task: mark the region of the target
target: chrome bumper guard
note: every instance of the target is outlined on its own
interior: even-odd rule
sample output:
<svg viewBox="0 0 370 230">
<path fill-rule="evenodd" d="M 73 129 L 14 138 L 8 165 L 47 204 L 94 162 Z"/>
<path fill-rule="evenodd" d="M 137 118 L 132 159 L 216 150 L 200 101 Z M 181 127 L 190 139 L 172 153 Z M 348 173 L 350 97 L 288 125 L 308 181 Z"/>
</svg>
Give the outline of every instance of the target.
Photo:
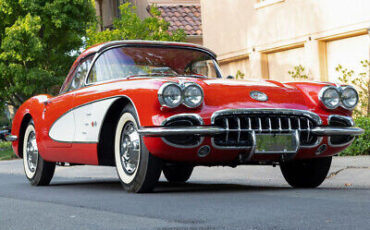
<svg viewBox="0 0 370 230">
<path fill-rule="evenodd" d="M 208 136 L 212 136 L 217 134 L 226 133 L 232 131 L 221 127 L 209 126 L 193 126 L 191 127 L 146 127 L 142 128 L 138 131 L 140 135 L 147 136 L 155 137 L 159 137 L 175 135 L 193 135 Z M 363 129 L 355 127 L 340 127 L 320 126 L 322 127 L 317 127 L 310 130 L 311 133 L 319 136 L 342 135 L 347 135 L 358 136 L 364 133 Z M 248 129 L 244 131 L 249 131 Z"/>
</svg>

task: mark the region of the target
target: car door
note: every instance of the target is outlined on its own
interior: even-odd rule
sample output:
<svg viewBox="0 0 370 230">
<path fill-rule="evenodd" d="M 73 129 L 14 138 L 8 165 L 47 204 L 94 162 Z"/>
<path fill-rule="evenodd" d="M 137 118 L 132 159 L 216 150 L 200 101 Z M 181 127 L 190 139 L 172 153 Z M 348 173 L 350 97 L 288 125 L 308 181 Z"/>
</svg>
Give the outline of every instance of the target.
<svg viewBox="0 0 370 230">
<path fill-rule="evenodd" d="M 47 148 L 70 148 L 75 138 L 76 128 L 76 124 L 74 112 L 74 103 L 75 93 L 83 86 L 83 82 L 91 62 L 93 56 L 88 56 L 80 61 L 73 72 L 71 80 L 65 88 L 64 92 L 57 96 L 52 98 L 45 102 L 44 117 L 45 121 L 48 123 L 47 127 L 49 127 L 48 134 L 51 140 L 52 141 L 47 142 Z"/>
</svg>

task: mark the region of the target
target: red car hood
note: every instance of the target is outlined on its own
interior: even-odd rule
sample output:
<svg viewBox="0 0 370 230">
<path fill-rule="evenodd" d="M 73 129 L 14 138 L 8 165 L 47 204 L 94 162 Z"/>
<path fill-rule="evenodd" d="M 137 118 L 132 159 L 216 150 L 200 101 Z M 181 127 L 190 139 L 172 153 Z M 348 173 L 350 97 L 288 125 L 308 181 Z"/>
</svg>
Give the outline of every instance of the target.
<svg viewBox="0 0 370 230">
<path fill-rule="evenodd" d="M 200 85 L 201 85 L 204 91 L 205 99 L 205 104 L 208 106 L 213 106 L 227 108 L 279 108 L 302 109 L 307 110 L 308 108 L 306 105 L 305 96 L 297 89 L 293 87 L 285 85 L 279 82 L 262 80 L 246 80 L 212 79 L 202 79 L 186 78 L 178 81 L 194 81 Z M 268 101 L 262 102 L 251 98 L 250 93 L 252 91 L 257 91 L 265 93 L 268 97 Z"/>
</svg>

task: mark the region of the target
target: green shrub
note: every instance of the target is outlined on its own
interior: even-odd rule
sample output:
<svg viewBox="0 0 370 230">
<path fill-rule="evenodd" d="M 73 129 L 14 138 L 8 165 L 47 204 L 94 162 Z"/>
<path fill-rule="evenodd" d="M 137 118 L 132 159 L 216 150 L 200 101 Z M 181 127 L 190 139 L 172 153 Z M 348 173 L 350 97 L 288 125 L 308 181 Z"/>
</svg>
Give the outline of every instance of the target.
<svg viewBox="0 0 370 230">
<path fill-rule="evenodd" d="M 13 151 L 11 146 L 11 142 L 0 142 L 0 160 L 8 160 L 13 159 L 18 157 L 13 153 Z"/>
<path fill-rule="evenodd" d="M 307 74 L 306 73 L 306 68 L 301 65 L 297 65 L 299 66 L 295 66 L 294 65 L 293 70 L 288 71 L 288 74 L 295 80 L 307 80 L 309 78 Z"/>
<path fill-rule="evenodd" d="M 348 148 L 339 154 L 342 156 L 346 156 L 365 155 L 370 155 L 370 117 L 361 117 L 355 120 L 356 126 L 357 126 L 365 130 L 364 134 L 356 138 L 356 139 L 349 148 Z"/>
</svg>

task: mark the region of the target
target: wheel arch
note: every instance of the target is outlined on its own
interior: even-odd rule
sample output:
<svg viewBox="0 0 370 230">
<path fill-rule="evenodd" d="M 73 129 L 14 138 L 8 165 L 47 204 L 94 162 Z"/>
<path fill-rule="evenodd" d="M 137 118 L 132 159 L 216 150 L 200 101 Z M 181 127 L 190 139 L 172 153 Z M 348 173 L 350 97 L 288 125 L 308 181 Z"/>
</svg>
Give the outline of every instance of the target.
<svg viewBox="0 0 370 230">
<path fill-rule="evenodd" d="M 18 146 L 18 154 L 20 158 L 23 158 L 23 145 L 24 135 L 27 128 L 28 123 L 33 119 L 31 115 L 32 114 L 26 113 L 23 117 L 21 123 L 19 131 Z"/>
<path fill-rule="evenodd" d="M 127 96 L 121 96 L 115 101 L 114 101 L 107 111 L 107 112 L 103 120 L 102 126 L 99 135 L 97 150 L 98 154 L 98 159 L 99 165 L 114 166 L 115 163 L 114 158 L 114 140 L 116 125 L 118 121 L 123 108 L 127 105 L 132 105 L 135 109 L 137 116 L 138 114 L 135 105 L 131 99 Z M 140 120 L 139 123 L 140 126 Z"/>
</svg>

